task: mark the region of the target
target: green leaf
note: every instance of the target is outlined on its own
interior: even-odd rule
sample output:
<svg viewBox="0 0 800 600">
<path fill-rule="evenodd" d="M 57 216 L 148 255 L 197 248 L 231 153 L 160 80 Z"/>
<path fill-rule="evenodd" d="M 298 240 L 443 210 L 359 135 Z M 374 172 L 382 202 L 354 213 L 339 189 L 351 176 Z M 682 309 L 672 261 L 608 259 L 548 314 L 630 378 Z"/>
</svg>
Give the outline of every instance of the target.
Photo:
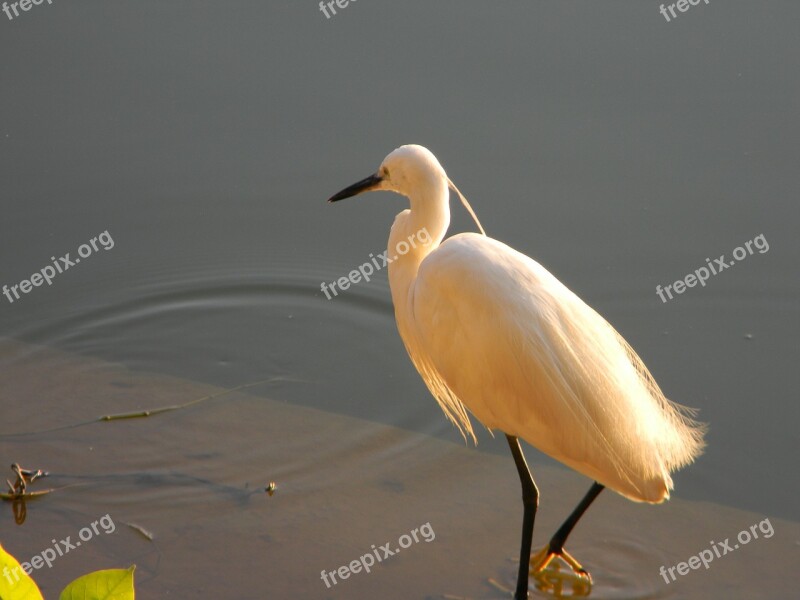
<svg viewBox="0 0 800 600">
<path fill-rule="evenodd" d="M 134 592 L 133 577 L 135 564 L 127 569 L 116 569 L 96 571 L 83 576 L 70 583 L 61 593 L 60 600 L 134 600 Z"/>
<path fill-rule="evenodd" d="M 43 600 L 43 597 L 38 587 L 35 583 L 25 572 L 15 558 L 6 552 L 0 544 L 0 600 Z"/>
</svg>

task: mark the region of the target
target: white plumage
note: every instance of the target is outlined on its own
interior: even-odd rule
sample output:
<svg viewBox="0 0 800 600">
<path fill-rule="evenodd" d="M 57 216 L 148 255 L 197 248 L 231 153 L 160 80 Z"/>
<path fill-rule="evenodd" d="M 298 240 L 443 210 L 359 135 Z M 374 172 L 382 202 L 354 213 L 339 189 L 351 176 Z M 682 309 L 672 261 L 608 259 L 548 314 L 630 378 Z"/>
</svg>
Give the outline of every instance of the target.
<svg viewBox="0 0 800 600">
<path fill-rule="evenodd" d="M 488 237 L 469 233 L 451 237 L 423 260 L 409 291 L 411 306 L 398 307 L 398 319 L 411 322 L 400 330 L 411 356 L 424 355 L 435 370 L 424 377 L 438 400 L 443 385 L 484 425 L 524 439 L 547 454 L 634 501 L 661 502 L 673 486 L 669 472 L 692 461 L 701 448 L 701 434 L 681 409 L 666 399 L 635 352 L 606 321 L 535 261 Z M 469 424 L 457 410 L 455 423 L 471 434 Z"/>
<path fill-rule="evenodd" d="M 704 427 L 691 418 L 693 411 L 667 400 L 638 356 L 611 325 L 534 260 L 485 235 L 464 232 L 442 242 L 450 221 L 448 188 L 454 188 L 472 215 L 471 207 L 449 179 L 433 154 L 421 146 L 411 145 L 399 147 L 386 157 L 377 173 L 333 196 L 332 202 L 368 190 L 392 190 L 409 198 L 411 207 L 396 216 L 389 238 L 389 280 L 399 332 L 414 365 L 447 416 L 467 436 L 475 438 L 467 411 L 487 427 L 524 440 L 563 463 L 632 500 L 658 503 L 669 497 L 672 481 L 670 472 L 693 461 L 702 452 Z M 398 252 L 399 245 L 413 239 L 417 240 L 407 253 Z M 521 570 L 518 596 L 526 584 Z M 603 488 L 598 486 L 588 502 Z M 559 547 L 552 554 L 564 555 Z"/>
</svg>

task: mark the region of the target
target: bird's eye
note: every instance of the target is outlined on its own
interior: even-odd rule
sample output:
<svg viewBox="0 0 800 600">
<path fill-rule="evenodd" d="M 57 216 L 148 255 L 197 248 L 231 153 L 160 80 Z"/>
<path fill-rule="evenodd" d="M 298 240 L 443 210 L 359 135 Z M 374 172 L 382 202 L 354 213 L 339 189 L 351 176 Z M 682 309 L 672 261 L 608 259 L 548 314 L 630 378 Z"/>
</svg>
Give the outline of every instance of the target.
<svg viewBox="0 0 800 600">
<path fill-rule="evenodd" d="M 389 178 L 389 171 L 388 169 L 384 167 L 382 171 L 382 176 L 385 178 Z"/>
</svg>

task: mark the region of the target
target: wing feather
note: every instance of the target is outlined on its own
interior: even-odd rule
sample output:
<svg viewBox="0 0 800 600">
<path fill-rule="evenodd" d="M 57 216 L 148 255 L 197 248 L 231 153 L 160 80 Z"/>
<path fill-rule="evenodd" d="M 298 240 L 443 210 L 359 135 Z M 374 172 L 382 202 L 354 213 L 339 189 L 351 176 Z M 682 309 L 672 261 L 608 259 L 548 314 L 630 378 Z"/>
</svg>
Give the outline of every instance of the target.
<svg viewBox="0 0 800 600">
<path fill-rule="evenodd" d="M 669 472 L 693 461 L 702 452 L 704 427 L 693 420 L 691 411 L 666 399 L 642 361 L 613 327 L 535 261 L 494 239 L 474 234 L 461 234 L 448 239 L 422 261 L 410 294 L 412 316 L 400 331 L 414 364 L 450 420 L 466 435 L 475 436 L 465 407 L 486 426 L 522 438 L 546 453 L 632 499 L 657 502 L 666 498 L 673 484 Z"/>
</svg>

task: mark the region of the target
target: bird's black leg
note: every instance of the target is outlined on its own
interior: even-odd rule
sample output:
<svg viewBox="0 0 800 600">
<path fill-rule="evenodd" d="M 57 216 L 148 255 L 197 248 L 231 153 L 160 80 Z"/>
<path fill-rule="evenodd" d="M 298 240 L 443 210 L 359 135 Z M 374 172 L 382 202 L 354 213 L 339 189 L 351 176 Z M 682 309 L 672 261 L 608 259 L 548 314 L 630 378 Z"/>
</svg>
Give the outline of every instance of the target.
<svg viewBox="0 0 800 600">
<path fill-rule="evenodd" d="M 518 439 L 514 436 L 506 435 L 507 440 L 517 468 L 521 484 L 524 510 L 519 570 L 516 591 L 514 596 L 515 600 L 526 600 L 528 596 L 528 587 L 529 565 L 535 517 L 538 505 L 539 492 L 533 479 L 521 449 Z"/>
<path fill-rule="evenodd" d="M 590 489 L 578 505 L 549 541 L 549 551 L 556 554 L 560 554 L 567 539 L 574 527 L 587 509 L 604 488 L 602 484 L 594 482 Z"/>
<path fill-rule="evenodd" d="M 555 557 L 561 557 L 571 568 L 574 574 L 591 585 L 591 577 L 581 564 L 564 549 L 564 544 L 574 527 L 587 509 L 604 488 L 602 484 L 595 482 L 575 509 L 553 536 L 548 544 L 530 560 L 531 571 L 538 579 Z"/>
</svg>

